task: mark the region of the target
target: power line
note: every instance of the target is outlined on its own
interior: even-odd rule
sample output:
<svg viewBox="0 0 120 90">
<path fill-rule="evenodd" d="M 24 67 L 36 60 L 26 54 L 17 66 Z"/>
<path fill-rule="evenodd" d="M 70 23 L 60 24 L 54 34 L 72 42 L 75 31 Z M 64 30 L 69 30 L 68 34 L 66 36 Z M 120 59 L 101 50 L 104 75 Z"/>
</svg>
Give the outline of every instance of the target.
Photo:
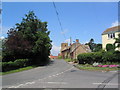
<svg viewBox="0 0 120 90">
<path fill-rule="evenodd" d="M 56 7 L 55 3 L 53 1 L 53 4 L 57 17 L 60 27 L 62 32 L 64 32 L 63 29 L 62 24 L 59 17 L 59 14 Z M 63 35 L 66 40 L 66 37 L 64 33 L 63 34 Z"/>
</svg>

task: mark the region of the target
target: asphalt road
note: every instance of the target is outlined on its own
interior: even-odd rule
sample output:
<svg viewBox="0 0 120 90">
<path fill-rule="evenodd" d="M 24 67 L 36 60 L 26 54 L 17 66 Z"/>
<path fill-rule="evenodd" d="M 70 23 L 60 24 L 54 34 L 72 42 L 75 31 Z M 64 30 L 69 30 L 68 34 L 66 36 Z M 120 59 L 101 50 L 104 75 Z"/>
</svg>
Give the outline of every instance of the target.
<svg viewBox="0 0 120 90">
<path fill-rule="evenodd" d="M 76 68 L 72 65 L 67 63 L 63 60 L 54 60 L 51 64 L 47 66 L 39 67 L 29 70 L 16 73 L 7 75 L 3 75 L 2 78 L 2 87 L 5 88 L 118 88 L 118 72 L 104 72 L 92 71 L 88 71 L 80 70 Z"/>
</svg>

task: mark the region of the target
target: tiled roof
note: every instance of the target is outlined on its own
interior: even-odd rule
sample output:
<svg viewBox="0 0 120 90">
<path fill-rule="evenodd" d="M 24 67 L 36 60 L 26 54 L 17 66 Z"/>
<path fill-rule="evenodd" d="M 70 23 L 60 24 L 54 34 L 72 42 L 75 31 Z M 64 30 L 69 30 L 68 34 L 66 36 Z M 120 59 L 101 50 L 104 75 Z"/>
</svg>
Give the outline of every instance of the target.
<svg viewBox="0 0 120 90">
<path fill-rule="evenodd" d="M 118 26 L 112 27 L 105 30 L 102 34 L 102 35 L 105 34 L 112 33 L 120 31 L 120 25 Z"/>
<path fill-rule="evenodd" d="M 63 51 L 67 50 L 71 47 L 70 46 L 63 48 L 64 49 L 60 51 Z"/>
<path fill-rule="evenodd" d="M 58 56 L 53 56 L 51 55 L 48 57 L 53 58 L 58 58 Z"/>
<path fill-rule="evenodd" d="M 74 52 L 80 45 L 86 52 L 91 52 L 90 48 L 89 47 L 89 46 L 78 43 L 74 43 L 70 46 L 66 47 L 61 51 L 63 52 L 67 50 L 70 50 L 70 53 Z"/>
</svg>

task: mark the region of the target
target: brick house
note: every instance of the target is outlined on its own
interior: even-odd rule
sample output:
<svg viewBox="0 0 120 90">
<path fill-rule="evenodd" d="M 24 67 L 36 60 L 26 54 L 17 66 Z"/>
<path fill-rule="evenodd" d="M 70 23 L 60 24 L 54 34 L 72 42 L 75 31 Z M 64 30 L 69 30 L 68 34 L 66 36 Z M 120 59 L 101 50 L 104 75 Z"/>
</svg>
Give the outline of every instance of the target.
<svg viewBox="0 0 120 90">
<path fill-rule="evenodd" d="M 79 40 L 77 39 L 75 40 L 77 41 L 69 46 L 68 47 L 68 43 L 62 43 L 61 46 L 61 52 L 62 58 L 66 58 L 77 59 L 77 56 L 82 53 L 86 53 L 91 52 L 91 51 L 88 45 L 86 45 L 79 43 Z"/>
<path fill-rule="evenodd" d="M 116 27 L 112 27 L 105 30 L 102 34 L 102 48 L 105 49 L 106 49 L 106 45 L 109 44 L 114 44 L 115 40 L 115 38 L 118 38 L 118 34 L 120 34 L 120 26 L 114 26 Z M 120 48 L 116 48 L 116 50 L 120 50 Z"/>
</svg>

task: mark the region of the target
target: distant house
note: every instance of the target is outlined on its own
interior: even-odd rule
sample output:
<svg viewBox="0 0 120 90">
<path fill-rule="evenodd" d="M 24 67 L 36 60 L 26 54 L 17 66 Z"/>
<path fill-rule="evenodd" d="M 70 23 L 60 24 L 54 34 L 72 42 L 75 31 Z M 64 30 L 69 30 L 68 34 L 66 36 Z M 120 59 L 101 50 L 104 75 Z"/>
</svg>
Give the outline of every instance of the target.
<svg viewBox="0 0 120 90">
<path fill-rule="evenodd" d="M 91 52 L 91 51 L 88 45 L 84 45 L 78 42 L 80 41 L 77 39 L 75 40 L 77 41 L 69 46 L 68 47 L 68 43 L 62 43 L 61 46 L 61 52 L 62 58 L 66 58 L 77 59 L 77 56 L 82 53 L 86 53 Z"/>
<path fill-rule="evenodd" d="M 116 27 L 112 27 L 105 30 L 102 34 L 102 48 L 106 50 L 106 45 L 109 44 L 114 44 L 115 40 L 115 38 L 118 38 L 118 34 L 120 34 L 120 26 L 114 26 Z M 120 48 L 116 48 L 116 50 L 120 50 Z"/>
<path fill-rule="evenodd" d="M 49 58 L 52 59 L 58 59 L 58 56 L 56 56 L 50 55 Z"/>
</svg>

